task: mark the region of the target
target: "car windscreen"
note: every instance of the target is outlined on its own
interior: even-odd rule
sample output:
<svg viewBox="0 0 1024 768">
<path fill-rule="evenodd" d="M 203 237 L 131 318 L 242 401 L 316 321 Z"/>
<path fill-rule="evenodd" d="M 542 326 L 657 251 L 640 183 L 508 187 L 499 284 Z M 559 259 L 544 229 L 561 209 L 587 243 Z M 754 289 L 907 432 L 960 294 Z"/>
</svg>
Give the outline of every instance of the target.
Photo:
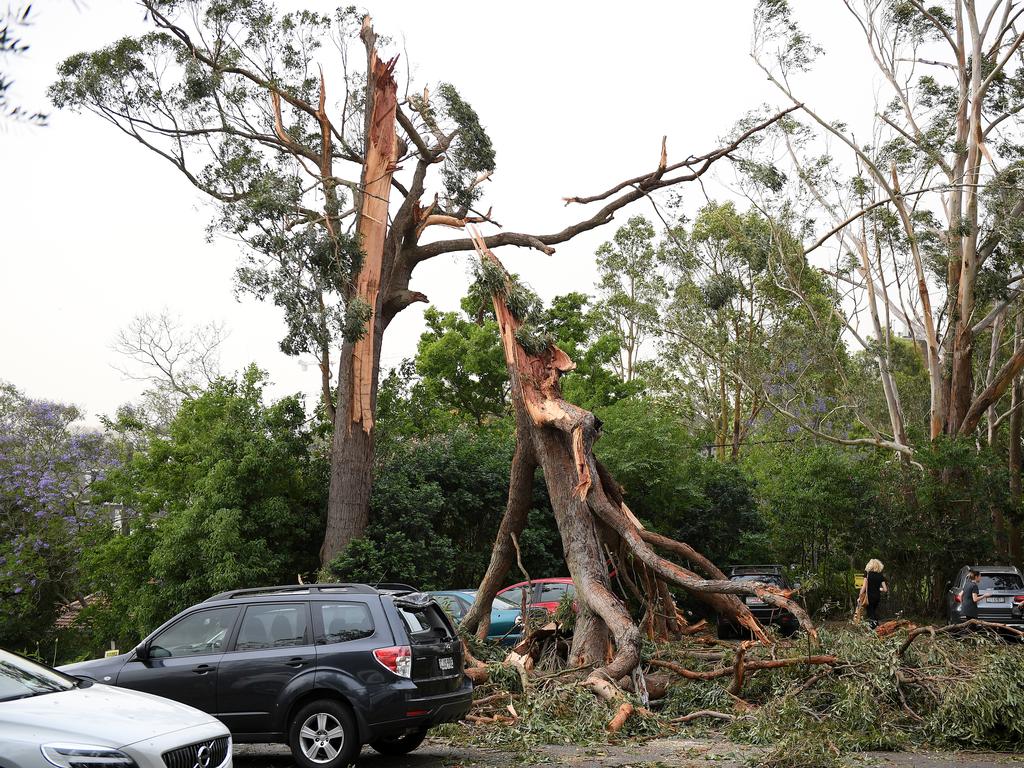
<svg viewBox="0 0 1024 768">
<path fill-rule="evenodd" d="M 74 679 L 24 658 L 4 651 L 0 651 L 0 702 L 71 690 L 77 686 Z"/>
<path fill-rule="evenodd" d="M 981 575 L 981 579 L 979 587 L 981 591 L 1011 591 L 1024 589 L 1024 585 L 1020 576 L 1014 573 L 985 573 Z"/>
<path fill-rule="evenodd" d="M 787 587 L 784 577 L 776 574 L 745 574 L 731 577 L 731 580 L 750 582 L 758 582 L 783 588 Z"/>
</svg>

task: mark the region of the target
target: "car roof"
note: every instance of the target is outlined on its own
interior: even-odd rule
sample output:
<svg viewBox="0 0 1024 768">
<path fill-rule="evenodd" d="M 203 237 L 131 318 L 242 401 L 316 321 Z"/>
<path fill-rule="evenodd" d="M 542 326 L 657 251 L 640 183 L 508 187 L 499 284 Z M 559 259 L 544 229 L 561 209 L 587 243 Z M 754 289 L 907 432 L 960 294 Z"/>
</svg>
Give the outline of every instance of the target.
<svg viewBox="0 0 1024 768">
<path fill-rule="evenodd" d="M 232 590 L 219 593 L 208 598 L 205 603 L 229 601 L 240 599 L 277 599 L 284 597 L 300 596 L 311 598 L 331 599 L 341 595 L 352 596 L 356 595 L 373 596 L 404 594 L 417 591 L 407 585 L 391 584 L 374 586 L 356 583 L 317 583 L 313 584 L 298 584 L 258 587 Z"/>
<path fill-rule="evenodd" d="M 777 564 L 761 564 L 759 565 L 738 565 L 730 566 L 728 570 L 730 575 L 747 575 L 764 574 L 781 575 L 784 570 L 784 566 Z"/>
<path fill-rule="evenodd" d="M 499 591 L 499 592 L 518 587 L 526 586 L 528 584 L 560 583 L 561 584 L 572 584 L 573 582 L 572 577 L 551 577 L 545 578 L 532 579 L 530 582 L 522 581 L 508 586 Z"/>
<path fill-rule="evenodd" d="M 1021 575 L 1021 571 L 1016 566 L 984 565 L 972 565 L 967 567 L 968 570 L 974 570 L 980 573 L 1003 573 Z"/>
</svg>

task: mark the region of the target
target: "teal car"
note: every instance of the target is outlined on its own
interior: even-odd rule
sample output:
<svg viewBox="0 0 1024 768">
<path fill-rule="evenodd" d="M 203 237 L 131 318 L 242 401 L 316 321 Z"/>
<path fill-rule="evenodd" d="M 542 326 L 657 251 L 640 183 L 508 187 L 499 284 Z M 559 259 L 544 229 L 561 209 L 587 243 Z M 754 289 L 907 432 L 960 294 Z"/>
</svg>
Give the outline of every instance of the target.
<svg viewBox="0 0 1024 768">
<path fill-rule="evenodd" d="M 492 604 L 491 617 L 487 640 L 500 643 L 508 645 L 513 645 L 522 639 L 522 629 L 521 608 L 497 595 Z M 428 592 L 441 605 L 456 623 L 460 623 L 474 601 L 476 594 L 474 590 L 448 590 Z"/>
</svg>

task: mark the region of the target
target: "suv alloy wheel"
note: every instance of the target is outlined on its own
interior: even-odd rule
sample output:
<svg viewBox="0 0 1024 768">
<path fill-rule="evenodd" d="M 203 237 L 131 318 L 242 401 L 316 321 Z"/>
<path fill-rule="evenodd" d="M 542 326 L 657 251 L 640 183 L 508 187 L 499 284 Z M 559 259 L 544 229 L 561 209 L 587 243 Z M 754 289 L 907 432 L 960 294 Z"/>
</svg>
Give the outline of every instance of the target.
<svg viewBox="0 0 1024 768">
<path fill-rule="evenodd" d="M 333 699 L 319 699 L 300 708 L 293 717 L 289 731 L 289 743 L 294 760 L 302 768 L 340 768 L 351 763 L 359 751 L 359 742 L 354 719 L 348 707 Z"/>
</svg>

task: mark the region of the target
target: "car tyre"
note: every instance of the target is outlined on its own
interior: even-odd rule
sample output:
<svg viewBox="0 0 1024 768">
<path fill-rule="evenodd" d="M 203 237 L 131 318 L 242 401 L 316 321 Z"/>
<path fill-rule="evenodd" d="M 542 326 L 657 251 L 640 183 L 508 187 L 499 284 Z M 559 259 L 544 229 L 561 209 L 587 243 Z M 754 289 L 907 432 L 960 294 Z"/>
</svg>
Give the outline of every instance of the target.
<svg viewBox="0 0 1024 768">
<path fill-rule="evenodd" d="M 289 729 L 289 744 L 294 759 L 299 768 L 342 768 L 351 764 L 358 754 L 360 746 L 356 724 L 350 709 L 343 703 L 330 699 L 320 699 L 302 706 L 292 718 Z"/>
<path fill-rule="evenodd" d="M 717 624 L 717 637 L 720 639 L 731 639 L 733 636 L 733 628 L 726 622 L 719 620 Z"/>
<path fill-rule="evenodd" d="M 370 742 L 370 746 L 381 755 L 395 756 L 407 754 L 420 747 L 427 734 L 427 728 L 422 728 L 398 736 L 378 739 Z"/>
</svg>

